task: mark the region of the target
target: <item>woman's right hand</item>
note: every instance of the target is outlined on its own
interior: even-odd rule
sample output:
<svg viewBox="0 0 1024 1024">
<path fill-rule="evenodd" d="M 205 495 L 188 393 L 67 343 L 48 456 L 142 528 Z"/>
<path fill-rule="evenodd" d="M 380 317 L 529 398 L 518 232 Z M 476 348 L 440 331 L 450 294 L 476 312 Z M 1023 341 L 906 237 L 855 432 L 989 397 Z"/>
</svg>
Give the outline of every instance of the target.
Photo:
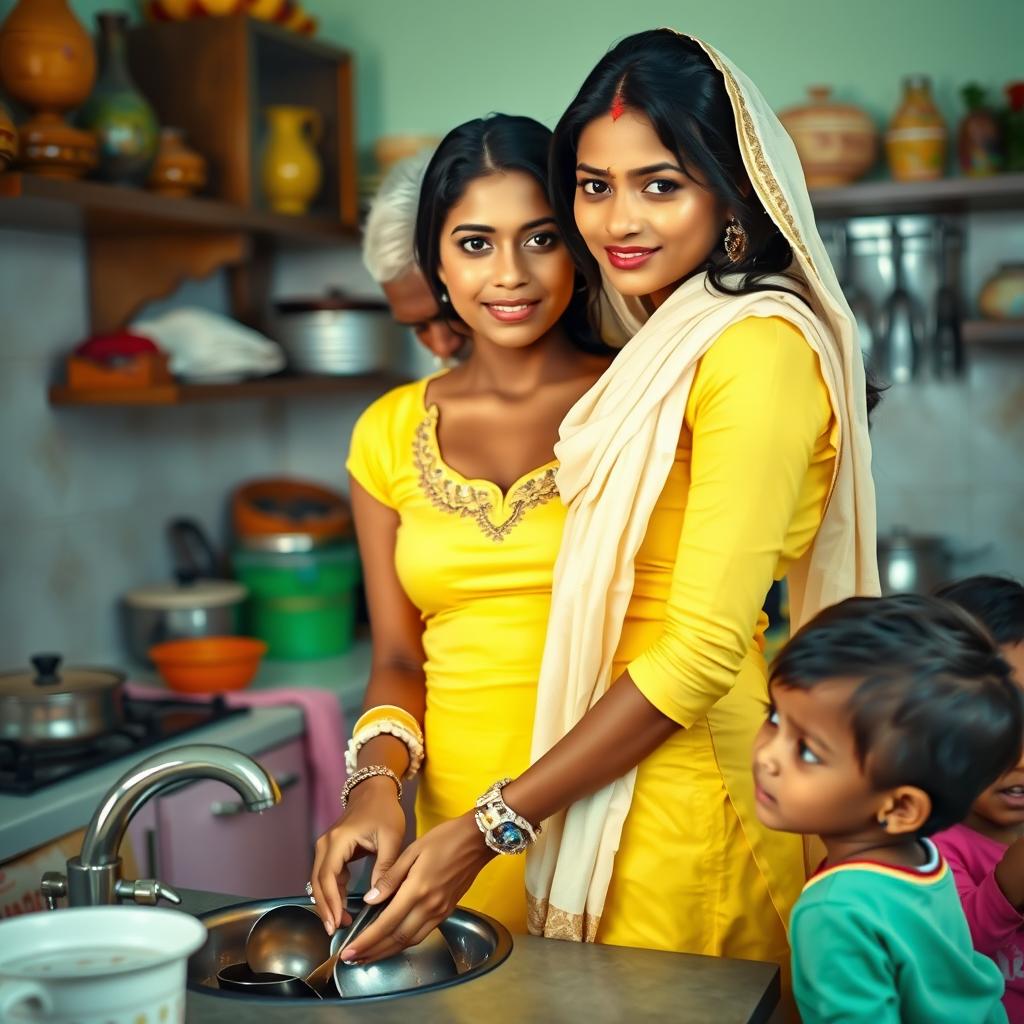
<svg viewBox="0 0 1024 1024">
<path fill-rule="evenodd" d="M 350 862 L 370 853 L 376 854 L 373 878 L 391 867 L 401 852 L 406 830 L 405 813 L 397 798 L 395 783 L 388 777 L 369 778 L 351 791 L 346 811 L 330 829 L 318 838 L 315 845 L 315 856 L 310 880 L 315 901 L 314 908 L 322 920 L 328 934 L 332 935 L 337 928 L 352 921 L 345 907 Z"/>
</svg>

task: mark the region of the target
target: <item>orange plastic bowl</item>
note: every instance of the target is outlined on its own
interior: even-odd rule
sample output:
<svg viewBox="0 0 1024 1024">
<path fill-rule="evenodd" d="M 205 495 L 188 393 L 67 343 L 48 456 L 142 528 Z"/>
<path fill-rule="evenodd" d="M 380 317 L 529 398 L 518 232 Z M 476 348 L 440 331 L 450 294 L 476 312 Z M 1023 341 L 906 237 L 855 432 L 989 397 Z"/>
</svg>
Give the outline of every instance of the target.
<svg viewBox="0 0 1024 1024">
<path fill-rule="evenodd" d="M 182 639 L 165 642 L 149 647 L 149 654 L 168 687 L 178 692 L 195 693 L 214 693 L 245 688 L 251 682 L 267 649 L 267 644 L 259 639 L 234 636 L 215 636 Z"/>
</svg>

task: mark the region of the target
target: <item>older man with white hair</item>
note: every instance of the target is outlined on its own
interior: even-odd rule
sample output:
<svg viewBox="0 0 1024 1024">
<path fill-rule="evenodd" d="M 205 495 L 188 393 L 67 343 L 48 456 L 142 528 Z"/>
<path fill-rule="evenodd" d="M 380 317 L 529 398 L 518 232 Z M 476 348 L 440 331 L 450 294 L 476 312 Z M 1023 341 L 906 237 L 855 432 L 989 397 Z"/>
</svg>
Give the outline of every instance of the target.
<svg viewBox="0 0 1024 1024">
<path fill-rule="evenodd" d="M 427 151 L 399 161 L 386 175 L 371 205 L 364 232 L 363 261 L 368 271 L 381 286 L 396 321 L 414 332 L 419 341 L 439 360 L 446 360 L 456 355 L 467 341 L 455 331 L 442 313 L 415 261 L 414 237 L 419 195 L 424 174 L 433 152 Z"/>
</svg>

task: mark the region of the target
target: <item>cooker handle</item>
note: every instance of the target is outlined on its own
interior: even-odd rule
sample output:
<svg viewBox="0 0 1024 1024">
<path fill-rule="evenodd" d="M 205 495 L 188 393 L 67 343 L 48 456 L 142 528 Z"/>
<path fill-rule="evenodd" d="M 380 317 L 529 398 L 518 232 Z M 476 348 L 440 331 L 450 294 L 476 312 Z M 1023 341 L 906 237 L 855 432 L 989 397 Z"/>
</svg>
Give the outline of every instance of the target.
<svg viewBox="0 0 1024 1024">
<path fill-rule="evenodd" d="M 54 653 L 44 653 L 31 656 L 31 662 L 37 673 L 33 683 L 38 686 L 45 686 L 58 684 L 61 680 L 57 670 L 62 660 L 62 656 Z"/>
<path fill-rule="evenodd" d="M 220 577 L 218 556 L 213 544 L 206 533 L 196 520 L 186 518 L 176 518 L 167 525 L 167 532 L 171 550 L 175 577 L 180 584 L 186 585 L 200 578 L 212 579 Z"/>
</svg>

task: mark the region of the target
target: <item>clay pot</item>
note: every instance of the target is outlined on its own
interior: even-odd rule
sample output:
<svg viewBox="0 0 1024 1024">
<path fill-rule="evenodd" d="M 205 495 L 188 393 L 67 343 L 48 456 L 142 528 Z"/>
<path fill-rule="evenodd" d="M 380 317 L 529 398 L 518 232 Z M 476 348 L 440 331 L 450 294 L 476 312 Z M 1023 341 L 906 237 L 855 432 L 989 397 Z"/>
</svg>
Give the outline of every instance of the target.
<svg viewBox="0 0 1024 1024">
<path fill-rule="evenodd" d="M 978 302 L 981 315 L 987 319 L 1024 321 L 1024 263 L 1009 263 L 1001 266 L 998 272 L 986 282 L 980 293 Z"/>
<path fill-rule="evenodd" d="M 18 151 L 18 138 L 14 124 L 6 108 L 0 102 L 0 174 L 14 161 Z"/>
<path fill-rule="evenodd" d="M 904 81 L 904 92 L 901 104 L 892 118 L 885 138 L 887 159 L 892 177 L 900 181 L 934 180 L 944 176 L 947 150 L 947 130 L 943 119 L 932 98 L 930 80 L 926 75 L 908 76 Z"/>
<path fill-rule="evenodd" d="M 206 161 L 201 155 L 185 145 L 182 130 L 165 126 L 161 131 L 159 148 L 150 172 L 147 184 L 151 191 L 170 197 L 186 197 L 202 189 L 206 182 Z"/>
<path fill-rule="evenodd" d="M 0 84 L 14 100 L 38 112 L 18 129 L 19 163 L 28 171 L 56 177 L 77 177 L 96 164 L 96 144 L 92 134 L 70 127 L 62 118 L 62 113 L 81 104 L 87 97 L 95 79 L 96 61 L 91 39 L 69 8 L 66 0 L 19 0 L 0 30 Z"/>
<path fill-rule="evenodd" d="M 788 109 L 778 116 L 793 140 L 809 187 L 816 188 L 846 185 L 859 179 L 874 165 L 878 150 L 878 134 L 871 117 L 857 106 L 830 102 L 831 88 L 827 86 L 808 87 L 810 102 L 805 105 Z"/>
<path fill-rule="evenodd" d="M 958 162 L 962 173 L 972 177 L 983 177 L 998 173 L 1003 166 L 1002 134 L 998 118 L 985 102 L 985 89 L 975 84 L 963 87 L 962 93 L 968 112 L 959 125 L 957 143 Z"/>
<path fill-rule="evenodd" d="M 69 8 L 66 0 L 20 0 L 0 30 L 0 83 L 12 98 L 29 107 L 49 112 L 61 112 L 77 107 L 85 101 L 95 80 L 96 62 L 91 38 Z"/>
<path fill-rule="evenodd" d="M 269 132 L 262 159 L 262 180 L 264 192 L 271 207 L 276 212 L 294 215 L 304 214 L 319 191 L 322 178 L 321 162 L 314 145 L 321 138 L 322 124 L 319 113 L 312 108 L 291 106 L 269 106 L 265 111 L 269 127 Z"/>
<path fill-rule="evenodd" d="M 144 184 L 157 150 L 159 127 L 154 111 L 132 80 L 128 68 L 126 46 L 127 15 L 120 12 L 100 12 L 97 16 L 101 70 L 95 89 L 79 116 L 81 125 L 95 133 L 99 144 L 99 164 L 97 176 L 104 180 L 124 184 Z"/>
</svg>

